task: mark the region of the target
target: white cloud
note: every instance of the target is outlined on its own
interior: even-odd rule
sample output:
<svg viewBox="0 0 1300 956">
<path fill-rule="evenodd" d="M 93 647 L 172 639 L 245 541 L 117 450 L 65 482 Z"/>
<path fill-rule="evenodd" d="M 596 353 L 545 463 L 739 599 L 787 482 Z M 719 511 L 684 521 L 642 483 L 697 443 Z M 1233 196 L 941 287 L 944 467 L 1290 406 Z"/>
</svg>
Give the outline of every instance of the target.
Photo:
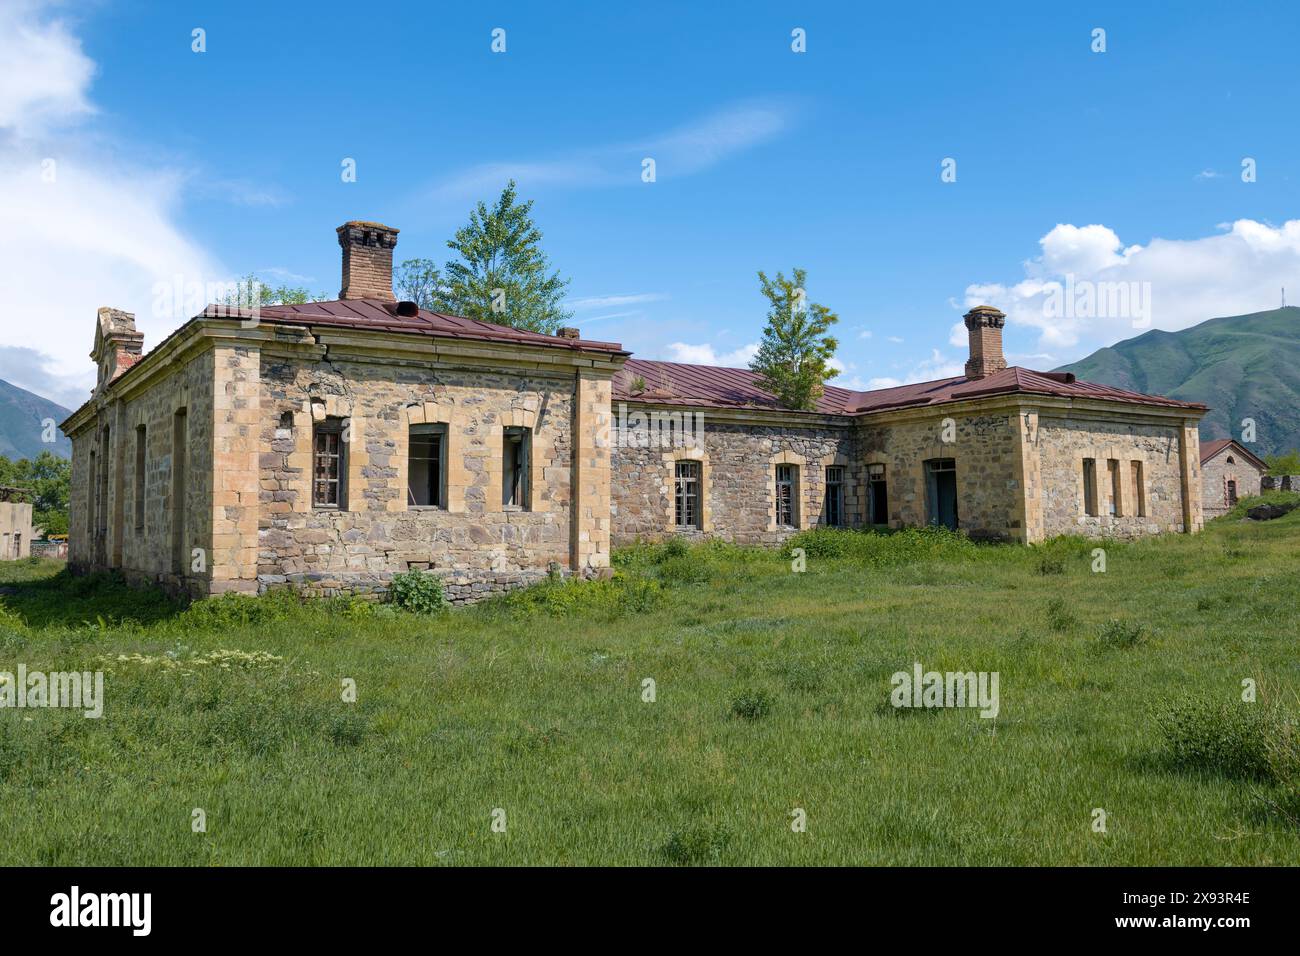
<svg viewBox="0 0 1300 956">
<path fill-rule="evenodd" d="M 499 161 L 481 164 L 434 183 L 424 194 L 433 201 L 460 201 L 494 194 L 513 178 L 523 190 L 541 187 L 583 188 L 642 185 L 642 160 L 649 158 L 655 161 L 656 182 L 698 173 L 778 135 L 791 125 L 795 111 L 783 101 L 739 103 L 664 133 L 636 141 L 590 146 L 562 156 L 546 159 Z"/>
<path fill-rule="evenodd" d="M 893 336 L 887 337 L 887 341 L 894 344 L 902 344 L 904 341 L 903 337 Z"/>
<path fill-rule="evenodd" d="M 1007 312 L 1009 324 L 1037 332 L 1036 350 L 1056 354 L 1065 362 L 1153 327 L 1171 331 L 1189 327 L 1211 318 L 1274 309 L 1279 303 L 1281 288 L 1289 283 L 1300 288 L 1300 219 L 1276 226 L 1243 218 L 1223 227 L 1223 234 L 1184 240 L 1156 238 L 1144 245 L 1124 245 L 1115 231 L 1103 225 L 1059 224 L 1040 239 L 1041 255 L 1023 264 L 1025 277 L 1015 283 L 977 283 L 966 287 L 964 308 L 989 302 Z"/>
<path fill-rule="evenodd" d="M 668 298 L 667 294 L 657 293 L 637 293 L 586 297 L 566 301 L 565 305 L 569 308 L 578 311 L 589 309 L 600 309 L 661 301 Z"/>
<path fill-rule="evenodd" d="M 872 330 L 862 330 L 859 334 L 859 339 L 871 339 L 873 335 Z"/>
<path fill-rule="evenodd" d="M 0 17 L 0 62 L 5 62 L 6 79 L 0 95 L 0 135 L 8 139 L 0 160 L 0 199 L 4 228 L 0 230 L 0 261 L 21 281 L 6 283 L 0 305 L 0 328 L 13 356 L 31 356 L 30 367 L 8 372 L 22 386 L 68 403 L 78 393 L 83 400 L 95 377 L 89 359 L 97 307 L 112 306 L 135 312 L 148 350 L 172 330 L 185 315 L 153 313 L 153 285 L 181 276 L 185 282 L 218 282 L 231 275 L 206 251 L 184 234 L 174 221 L 182 185 L 191 178 L 188 169 L 144 168 L 115 161 L 112 143 L 80 132 L 76 125 L 94 110 L 86 97 L 94 68 L 64 25 L 46 18 L 40 5 L 25 3 L 5 7 Z M 39 63 L 39 69 L 23 78 L 17 92 L 9 86 L 14 64 Z"/>
<path fill-rule="evenodd" d="M 0 63 L 4 63 L 4 82 L 0 84 L 0 129 L 22 138 L 40 135 L 51 127 L 65 124 L 94 111 L 85 94 L 95 69 L 94 64 L 82 51 L 80 41 L 71 36 L 62 20 L 39 20 L 41 3 L 8 0 L 0 9 Z"/>
<path fill-rule="evenodd" d="M 683 363 L 738 368 L 747 366 L 757 352 L 759 347 L 757 342 L 747 344 L 731 352 L 718 354 L 710 344 L 692 344 L 676 342 L 668 345 L 669 360 Z"/>
</svg>

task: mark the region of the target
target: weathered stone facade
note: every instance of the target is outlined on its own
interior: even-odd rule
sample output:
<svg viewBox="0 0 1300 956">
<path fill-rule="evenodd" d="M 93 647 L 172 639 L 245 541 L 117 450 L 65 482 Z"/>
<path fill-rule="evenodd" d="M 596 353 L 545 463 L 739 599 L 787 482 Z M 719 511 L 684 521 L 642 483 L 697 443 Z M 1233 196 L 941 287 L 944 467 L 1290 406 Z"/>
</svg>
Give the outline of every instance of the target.
<svg viewBox="0 0 1300 956">
<path fill-rule="evenodd" d="M 100 375 L 94 395 L 63 427 L 74 443 L 70 564 L 79 570 L 108 569 L 198 595 L 292 587 L 307 595 L 382 595 L 396 574 L 414 570 L 440 576 L 450 599 L 460 603 L 553 575 L 607 575 L 612 545 L 675 534 L 771 545 L 816 525 L 950 526 L 981 539 L 1035 542 L 1059 533 L 1130 537 L 1201 528 L 1200 462 L 1196 426 L 1204 407 L 1075 384 L 1072 376 L 1007 368 L 1001 349 L 1002 313 L 988 306 L 968 313 L 972 357 L 967 376 L 868 394 L 840 390 L 813 413 L 782 409 L 741 371 L 649 364 L 636 389 L 614 384 L 629 356 L 617 344 L 583 341 L 574 329 L 549 337 L 422 311 L 413 303 L 391 301 L 391 258 L 398 231 L 376 223 L 350 222 L 337 231 L 343 250 L 343 294 L 339 301 L 245 310 L 207 309 L 146 355 L 129 313 L 100 310 L 94 352 Z M 698 389 L 707 401 L 684 401 L 680 389 Z"/>
<path fill-rule="evenodd" d="M 954 472 L 956 526 L 976 539 L 1033 542 L 1063 534 L 1126 538 L 1202 527 L 1199 500 L 1189 501 L 1183 489 L 1200 486 L 1195 424 L 1179 414 L 1142 413 L 1105 403 L 1045 402 L 1002 397 L 923 409 L 894 411 L 849 419 L 819 418 L 815 424 L 788 417 L 784 426 L 767 416 L 697 410 L 703 424 L 690 443 L 667 449 L 617 441 L 612 503 L 616 544 L 677 534 L 721 537 L 745 543 L 774 543 L 803 528 L 824 524 L 824 478 L 827 465 L 845 466 L 844 523 L 852 528 L 868 524 L 869 472 L 874 465 L 883 477 L 888 505 L 887 525 L 896 528 L 941 523 L 931 469 L 939 466 Z M 701 461 L 705 510 L 701 528 L 678 528 L 675 524 L 673 481 L 676 460 Z M 773 473 L 778 462 L 799 464 L 801 504 L 798 527 L 776 528 L 774 522 Z M 1084 494 L 1085 458 L 1096 462 L 1098 481 L 1093 515 Z M 1110 461 L 1117 461 L 1119 498 L 1107 470 Z M 627 414 L 652 415 L 656 408 L 632 405 Z"/>
<path fill-rule="evenodd" d="M 538 579 L 552 566 L 567 567 L 570 547 L 570 488 L 575 388 L 573 375 L 412 366 L 407 368 L 351 361 L 313 362 L 288 356 L 266 359 L 261 394 L 260 512 L 257 577 L 261 587 L 293 583 L 312 593 L 383 591 L 394 573 L 412 568 L 444 570 L 449 593 L 459 599 Z M 309 497 L 313 408 L 321 415 L 348 419 L 351 429 L 348 451 L 346 505 L 338 509 L 313 508 Z M 447 507 L 410 507 L 407 501 L 408 432 L 411 424 L 447 424 Z M 529 510 L 504 508 L 500 501 L 503 427 L 519 425 L 532 429 L 532 484 Z"/>
<path fill-rule="evenodd" d="M 1077 534 L 1099 537 L 1131 538 L 1160 533 L 1199 529 L 1202 524 L 1199 496 L 1199 454 L 1194 424 L 1189 431 L 1179 419 L 1171 422 L 1142 421 L 1141 416 L 1076 410 L 1068 414 L 1040 415 L 1034 443 L 1038 453 L 1042 492 L 1042 526 L 1044 535 Z M 1092 508 L 1085 499 L 1085 460 L 1094 462 L 1094 491 Z"/>
<path fill-rule="evenodd" d="M 132 580 L 147 580 L 200 595 L 293 586 L 307 595 L 381 595 L 394 574 L 413 569 L 438 574 L 451 601 L 461 603 L 554 574 L 600 575 L 609 569 L 610 527 L 609 378 L 616 363 L 566 351 L 550 355 L 522 348 L 443 346 L 434 352 L 427 342 L 372 333 L 277 326 L 244 327 L 237 321 L 195 320 L 183 351 L 176 343 L 159 350 L 188 357 L 150 359 L 119 386 L 102 390 L 68 424 L 74 447 L 72 565 L 78 569 L 119 568 Z M 434 424 L 445 426 L 445 503 L 418 508 L 407 501 L 410 428 Z M 313 425 L 330 417 L 346 422 L 344 499 L 337 507 L 321 508 L 311 498 Z M 530 435 L 527 503 L 504 505 L 502 459 L 505 429 L 526 429 Z"/>
<path fill-rule="evenodd" d="M 152 364 L 150 376 L 138 376 L 108 401 L 102 391 L 81 411 L 82 423 L 73 436 L 72 473 L 70 492 L 69 562 L 76 568 L 120 568 L 129 579 L 159 583 L 171 589 L 198 594 L 208 593 L 212 572 L 213 490 L 218 478 L 213 459 L 216 348 L 204 341 L 187 350 L 173 349 Z"/>
<path fill-rule="evenodd" d="M 658 439 L 656 430 L 643 442 L 638 428 L 625 424 L 633 415 L 678 415 L 682 412 L 625 405 L 625 416 L 617 416 L 611 508 L 615 544 L 623 544 L 639 538 L 651 540 L 678 533 L 691 537 L 719 536 L 739 543 L 766 544 L 779 542 L 798 530 L 820 524 L 824 503 L 824 478 L 826 465 L 844 465 L 852 475 L 857 469 L 855 429 L 851 421 L 820 420 L 806 423 L 796 419 L 747 422 L 744 418 L 700 409 L 689 441 Z M 676 461 L 698 461 L 702 466 L 703 508 L 698 528 L 676 528 L 674 502 L 674 477 Z M 774 475 L 776 464 L 793 464 L 798 470 L 798 503 L 795 526 L 776 526 Z M 861 504 L 853 490 L 844 496 L 849 525 L 861 524 Z M 858 483 L 850 477 L 849 489 L 856 489 Z"/>
</svg>

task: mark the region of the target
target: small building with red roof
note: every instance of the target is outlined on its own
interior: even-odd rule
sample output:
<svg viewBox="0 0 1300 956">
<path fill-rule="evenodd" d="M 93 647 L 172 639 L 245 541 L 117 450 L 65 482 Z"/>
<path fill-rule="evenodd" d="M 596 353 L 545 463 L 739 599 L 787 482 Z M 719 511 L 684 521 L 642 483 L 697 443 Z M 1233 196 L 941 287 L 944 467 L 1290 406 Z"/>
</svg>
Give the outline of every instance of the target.
<svg viewBox="0 0 1300 956">
<path fill-rule="evenodd" d="M 1240 499 L 1260 494 L 1263 475 L 1267 475 L 1268 465 L 1242 444 L 1232 439 L 1215 439 L 1201 444 L 1203 508 L 1206 519 L 1217 517 L 1232 509 Z"/>
</svg>

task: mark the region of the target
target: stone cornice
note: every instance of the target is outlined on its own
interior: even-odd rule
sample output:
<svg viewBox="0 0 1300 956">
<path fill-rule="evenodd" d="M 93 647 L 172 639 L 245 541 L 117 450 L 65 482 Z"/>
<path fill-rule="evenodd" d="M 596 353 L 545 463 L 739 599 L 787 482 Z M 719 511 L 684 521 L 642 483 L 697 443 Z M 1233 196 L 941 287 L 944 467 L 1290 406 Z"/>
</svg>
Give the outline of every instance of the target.
<svg viewBox="0 0 1300 956">
<path fill-rule="evenodd" d="M 699 405 L 668 404 L 616 398 L 612 400 L 613 411 L 617 411 L 619 405 L 624 404 L 630 409 L 646 410 L 667 413 L 689 414 L 693 413 L 703 415 L 705 420 L 735 424 L 772 425 L 791 427 L 809 427 L 852 428 L 855 422 L 852 416 L 826 414 L 822 413 L 746 408 L 727 408 Z"/>
<path fill-rule="evenodd" d="M 436 362 L 476 368 L 487 367 L 560 371 L 570 374 L 574 369 L 612 376 L 623 364 L 627 356 L 513 343 L 509 345 L 389 332 L 371 332 L 330 327 L 264 322 L 250 328 L 240 319 L 201 318 L 192 319 L 172 333 L 131 368 L 70 415 L 60 426 L 69 437 L 84 429 L 102 409 L 116 400 L 128 398 L 196 355 L 219 344 L 260 349 L 274 355 L 319 360 L 329 354 L 332 359 L 378 363 L 398 361 L 422 363 Z"/>
</svg>

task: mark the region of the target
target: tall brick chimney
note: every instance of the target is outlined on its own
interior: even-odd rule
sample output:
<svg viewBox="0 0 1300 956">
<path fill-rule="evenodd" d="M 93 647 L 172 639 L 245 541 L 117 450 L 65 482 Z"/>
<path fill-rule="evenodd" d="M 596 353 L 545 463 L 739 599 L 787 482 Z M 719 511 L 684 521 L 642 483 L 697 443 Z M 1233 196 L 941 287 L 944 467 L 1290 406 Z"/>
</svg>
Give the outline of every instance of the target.
<svg viewBox="0 0 1300 956">
<path fill-rule="evenodd" d="M 337 228 L 338 240 L 342 249 L 342 287 L 339 295 L 340 299 L 376 298 L 388 301 L 396 301 L 392 286 L 392 260 L 399 230 L 376 222 L 349 221 Z"/>
<path fill-rule="evenodd" d="M 143 333 L 136 330 L 134 314 L 108 307 L 100 307 L 97 312 L 97 325 L 93 350 L 90 356 L 98 367 L 96 394 L 140 360 L 143 352 Z"/>
<path fill-rule="evenodd" d="M 968 379 L 981 379 L 1008 367 L 1002 351 L 1002 333 L 1005 323 L 1005 314 L 993 306 L 981 305 L 973 308 L 963 317 L 968 330 L 970 356 L 965 366 L 965 374 Z"/>
</svg>

